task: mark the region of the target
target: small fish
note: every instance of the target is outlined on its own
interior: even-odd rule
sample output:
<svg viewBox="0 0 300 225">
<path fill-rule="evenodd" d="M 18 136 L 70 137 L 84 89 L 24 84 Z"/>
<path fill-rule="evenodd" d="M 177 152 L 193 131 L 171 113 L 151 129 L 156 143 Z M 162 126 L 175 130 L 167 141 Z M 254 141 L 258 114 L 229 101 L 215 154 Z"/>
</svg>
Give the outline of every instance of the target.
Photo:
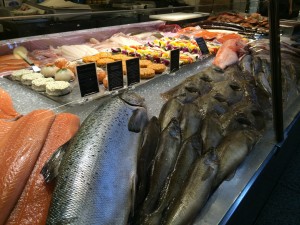
<svg viewBox="0 0 300 225">
<path fill-rule="evenodd" d="M 194 135 L 188 139 L 183 143 L 177 158 L 176 163 L 172 172 L 168 177 L 163 188 L 160 196 L 158 205 L 157 209 L 146 217 L 142 224 L 145 225 L 147 224 L 152 225 L 160 224 L 160 221 L 164 213 L 168 206 L 170 206 L 173 201 L 178 195 L 183 187 L 184 182 L 188 176 L 188 172 L 192 167 L 194 163 L 202 154 L 202 138 L 198 135 Z"/>
<path fill-rule="evenodd" d="M 226 135 L 226 136 L 219 145 L 216 150 L 219 160 L 220 160 L 219 165 L 219 169 L 217 175 L 214 180 L 213 187 L 215 188 L 236 170 L 239 165 L 243 162 L 245 158 L 256 142 L 258 138 L 257 131 L 249 129 L 250 130 L 242 130 L 234 131 Z"/>
<path fill-rule="evenodd" d="M 168 175 L 174 168 L 175 163 L 180 150 L 181 142 L 181 132 L 179 124 L 177 120 L 173 118 L 165 129 L 162 131 L 157 151 L 156 157 L 155 157 L 151 173 L 150 184 L 150 189 L 148 194 L 144 202 L 142 209 L 142 214 L 148 214 L 154 211 L 158 202 L 160 193 L 166 180 Z"/>
<path fill-rule="evenodd" d="M 137 185 L 137 190 L 135 206 L 137 208 L 141 205 L 145 198 L 148 193 L 149 189 L 150 172 L 151 166 L 155 157 L 156 151 L 158 144 L 160 136 L 160 124 L 157 117 L 152 117 L 142 133 L 142 139 L 138 154 L 137 173 L 138 180 Z"/>
<path fill-rule="evenodd" d="M 178 119 L 181 113 L 183 104 L 180 100 L 176 98 L 173 98 L 169 100 L 162 106 L 159 116 L 159 118 L 161 129 L 162 130 L 164 130 L 168 125 L 173 118 L 174 118 Z"/>
<path fill-rule="evenodd" d="M 214 151 L 209 151 L 204 155 L 196 160 L 190 171 L 184 184 L 180 194 L 176 198 L 174 202 L 170 205 L 170 209 L 166 213 L 166 215 L 163 219 L 162 225 L 184 225 L 191 224 L 194 220 L 196 216 L 202 208 L 207 201 L 210 195 L 213 183 L 218 172 L 219 159 Z"/>
</svg>

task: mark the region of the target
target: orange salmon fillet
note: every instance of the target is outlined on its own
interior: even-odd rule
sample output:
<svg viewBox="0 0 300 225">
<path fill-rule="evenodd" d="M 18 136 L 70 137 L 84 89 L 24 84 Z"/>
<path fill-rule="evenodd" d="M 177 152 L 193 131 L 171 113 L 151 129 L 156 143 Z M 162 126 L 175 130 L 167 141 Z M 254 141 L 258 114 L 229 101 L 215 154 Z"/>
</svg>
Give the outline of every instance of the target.
<svg viewBox="0 0 300 225">
<path fill-rule="evenodd" d="M 10 96 L 6 91 L 1 88 L 0 89 L 0 119 L 15 119 L 21 115 L 19 113 L 15 111 L 12 100 Z"/>
<path fill-rule="evenodd" d="M 6 135 L 1 134 L 2 138 L 0 141 L 0 212 L 0 224 L 4 224 L 13 208 L 17 202 L 32 171 L 41 150 L 44 144 L 51 126 L 56 115 L 51 111 L 47 110 L 35 110 L 16 121 L 12 121 Z M 0 128 L 0 133 L 3 133 L 3 129 Z M 2 123 L 0 125 L 4 126 L 8 124 Z"/>
<path fill-rule="evenodd" d="M 46 224 L 47 215 L 51 200 L 52 195 L 54 188 L 54 184 L 46 184 L 42 175 L 40 172 L 45 163 L 54 152 L 60 147 L 70 140 L 75 134 L 78 130 L 80 125 L 80 121 L 77 116 L 69 113 L 62 113 L 57 115 L 50 130 L 44 146 L 42 150 L 35 166 L 26 185 L 18 202 L 11 214 L 6 224 L 9 225 L 23 225 L 27 224 L 34 225 L 42 225 Z"/>
</svg>

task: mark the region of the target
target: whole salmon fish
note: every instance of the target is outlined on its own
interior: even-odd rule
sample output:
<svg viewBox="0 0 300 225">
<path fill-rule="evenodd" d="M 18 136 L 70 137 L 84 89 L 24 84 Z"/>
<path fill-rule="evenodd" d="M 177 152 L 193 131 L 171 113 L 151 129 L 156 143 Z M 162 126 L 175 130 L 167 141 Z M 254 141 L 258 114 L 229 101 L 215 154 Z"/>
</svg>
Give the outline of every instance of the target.
<svg viewBox="0 0 300 225">
<path fill-rule="evenodd" d="M 127 92 L 120 96 L 116 96 L 106 101 L 91 113 L 83 123 L 78 132 L 72 140 L 64 156 L 59 169 L 59 173 L 50 208 L 47 220 L 47 224 L 88 224 L 109 225 L 114 224 L 123 225 L 127 224 L 129 215 L 134 203 L 134 199 L 137 161 L 137 156 L 141 132 L 148 120 L 146 109 L 143 106 L 143 99 L 132 92 Z"/>
</svg>

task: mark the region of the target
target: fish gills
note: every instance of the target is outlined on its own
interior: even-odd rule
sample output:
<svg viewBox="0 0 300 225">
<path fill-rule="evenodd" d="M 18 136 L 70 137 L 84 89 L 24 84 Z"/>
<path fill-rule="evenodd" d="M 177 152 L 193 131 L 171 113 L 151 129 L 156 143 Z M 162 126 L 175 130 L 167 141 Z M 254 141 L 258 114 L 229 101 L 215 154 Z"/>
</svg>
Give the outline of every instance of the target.
<svg viewBox="0 0 300 225">
<path fill-rule="evenodd" d="M 180 149 L 181 139 L 181 133 L 178 121 L 173 118 L 167 127 L 161 134 L 156 156 L 153 165 L 151 173 L 150 185 L 150 189 L 148 194 L 143 204 L 142 213 L 147 214 L 153 212 L 156 206 L 159 196 L 160 192 L 162 189 L 168 175 L 173 169 Z"/>
<path fill-rule="evenodd" d="M 184 225 L 191 224 L 194 220 L 196 216 L 202 208 L 207 201 L 211 192 L 212 185 L 218 171 L 218 157 L 214 151 L 210 151 L 204 155 L 196 160 L 191 170 L 180 194 L 170 206 L 170 208 L 163 220 L 162 225 Z"/>
<path fill-rule="evenodd" d="M 225 137 L 217 148 L 216 151 L 220 160 L 219 170 L 216 177 L 214 181 L 213 187 L 215 188 L 219 186 L 223 181 L 225 179 L 233 173 L 237 168 L 244 160 L 251 149 L 257 140 L 258 136 L 257 131 L 248 129 L 248 130 L 234 131 L 230 133 Z"/>
<path fill-rule="evenodd" d="M 183 104 L 176 98 L 172 98 L 163 105 L 159 115 L 159 119 L 161 126 L 161 130 L 164 130 L 168 125 L 173 118 L 179 118 L 182 108 Z"/>
<path fill-rule="evenodd" d="M 183 187 L 184 181 L 188 177 L 188 173 L 195 161 L 201 156 L 202 152 L 202 139 L 198 135 L 194 135 L 188 139 L 183 143 L 177 158 L 176 163 L 172 172 L 168 177 L 162 190 L 159 200 L 158 207 L 155 212 L 147 216 L 143 224 L 155 225 L 160 224 L 161 217 L 162 217 L 165 210 L 178 195 Z"/>
<path fill-rule="evenodd" d="M 150 169 L 154 159 L 159 140 L 160 134 L 160 125 L 157 117 L 152 117 L 147 125 L 144 130 L 142 136 L 142 143 L 138 153 L 137 175 L 138 177 L 137 187 L 136 202 L 135 204 L 137 208 L 144 200 L 149 190 Z"/>
<path fill-rule="evenodd" d="M 46 185 L 46 184 L 42 175 L 40 172 L 47 159 L 51 156 L 54 151 L 63 145 L 71 139 L 79 129 L 80 123 L 79 118 L 75 115 L 67 113 L 62 113 L 57 115 L 51 127 L 45 143 L 39 157 L 19 200 L 11 214 L 6 224 L 7 225 L 18 225 L 23 224 L 38 225 L 42 225 L 46 224 L 46 220 L 51 200 L 52 195 L 54 188 L 54 183 Z"/>
<path fill-rule="evenodd" d="M 9 119 L 9 120 L 18 118 L 21 115 L 17 112 L 16 112 L 13 106 L 13 103 L 10 96 L 6 91 L 1 88 L 0 89 L 0 119 Z"/>
<path fill-rule="evenodd" d="M 55 117 L 54 113 L 48 110 L 35 110 L 25 116 L 14 122 L 14 127 L 12 127 L 6 137 L 0 141 L 0 163 L 1 161 L 0 171 L 0 224 L 4 224 L 14 206 L 17 202 L 30 175 L 33 169 L 39 154 L 44 144 L 50 128 Z"/>
<path fill-rule="evenodd" d="M 137 122 L 132 117 L 133 113 L 140 119 L 145 117 L 133 112 L 141 107 L 127 104 L 117 96 L 111 99 L 107 99 L 86 118 L 79 130 L 70 143 L 60 166 L 56 186 L 54 190 L 47 220 L 47 224 L 111 224 L 126 225 L 132 208 L 134 203 L 134 194 L 137 164 L 137 155 L 140 141 L 141 133 L 132 132 L 129 126 L 128 121 L 135 124 L 135 129 Z M 139 124 L 145 124 L 144 120 Z"/>
</svg>

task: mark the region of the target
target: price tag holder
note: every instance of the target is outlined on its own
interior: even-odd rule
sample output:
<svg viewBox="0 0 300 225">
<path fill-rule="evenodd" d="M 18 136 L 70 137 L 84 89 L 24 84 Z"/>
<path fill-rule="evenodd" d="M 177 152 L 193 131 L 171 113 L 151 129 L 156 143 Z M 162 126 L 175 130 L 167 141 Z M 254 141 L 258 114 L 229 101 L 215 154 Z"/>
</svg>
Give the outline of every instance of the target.
<svg viewBox="0 0 300 225">
<path fill-rule="evenodd" d="M 180 50 L 178 49 L 174 49 L 176 50 L 172 50 L 170 53 L 170 71 L 171 73 L 176 71 L 179 70 L 179 62 Z"/>
<path fill-rule="evenodd" d="M 139 58 L 134 58 L 132 59 L 126 60 L 126 64 L 127 78 L 127 86 L 131 86 L 140 82 L 140 73 Z"/>
<path fill-rule="evenodd" d="M 122 65 L 122 61 L 116 61 L 118 62 L 108 63 L 107 65 L 107 69 L 108 87 L 109 91 L 111 91 L 122 88 L 124 87 L 123 78 L 123 72 Z"/>
<path fill-rule="evenodd" d="M 204 39 L 201 37 L 197 38 L 195 38 L 195 40 L 199 47 L 203 55 L 209 54 L 209 50 Z"/>
<path fill-rule="evenodd" d="M 81 96 L 82 97 L 83 97 L 97 93 L 99 93 L 99 86 L 97 76 L 96 68 L 96 64 L 94 63 L 88 63 L 90 64 L 86 64 L 80 65 L 76 67 L 78 80 Z"/>
</svg>

